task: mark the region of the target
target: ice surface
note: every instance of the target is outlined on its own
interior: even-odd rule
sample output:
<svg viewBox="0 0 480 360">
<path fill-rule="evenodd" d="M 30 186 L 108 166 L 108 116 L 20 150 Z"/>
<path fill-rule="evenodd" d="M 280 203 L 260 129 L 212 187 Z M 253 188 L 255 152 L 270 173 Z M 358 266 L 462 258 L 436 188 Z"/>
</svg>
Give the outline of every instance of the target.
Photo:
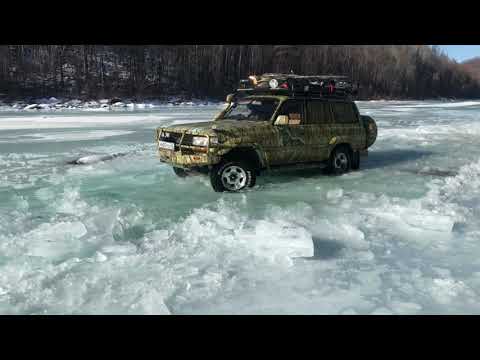
<svg viewBox="0 0 480 360">
<path fill-rule="evenodd" d="M 171 169 L 157 161 L 153 129 L 160 125 L 211 120 L 220 106 L 142 106 L 97 110 L 105 101 L 94 104 L 70 103 L 85 109 L 62 113 L 39 110 L 4 112 L 0 119 L 0 313 L 7 314 L 223 314 L 451 314 L 480 313 L 480 149 L 477 142 L 480 131 L 480 103 L 471 101 L 455 102 L 358 102 L 362 113 L 370 113 L 379 123 L 379 136 L 368 157 L 362 160 L 361 170 L 338 178 L 311 171 L 260 177 L 255 188 L 242 194 L 216 194 L 205 177 L 176 178 Z M 84 166 L 67 165 L 68 160 L 84 158 Z M 55 99 L 37 99 L 38 104 L 56 105 Z"/>
<path fill-rule="evenodd" d="M 63 142 L 89 140 L 96 140 L 114 136 L 121 136 L 133 133 L 133 131 L 117 130 L 94 130 L 86 131 L 70 130 L 72 131 L 35 133 L 28 133 L 21 135 L 14 135 L 2 137 L 0 133 L 0 143 L 14 143 L 37 142 Z"/>
<path fill-rule="evenodd" d="M 120 115 L 115 116 L 113 115 L 97 116 L 91 115 L 61 116 L 56 114 L 55 116 L 51 115 L 37 116 L 20 116 L 0 118 L 0 130 L 44 129 L 67 128 L 69 129 L 95 127 L 96 126 L 112 126 L 130 125 L 136 123 L 160 123 L 170 118 L 169 116 L 148 114 L 142 115 L 134 115 L 130 116 Z"/>
</svg>

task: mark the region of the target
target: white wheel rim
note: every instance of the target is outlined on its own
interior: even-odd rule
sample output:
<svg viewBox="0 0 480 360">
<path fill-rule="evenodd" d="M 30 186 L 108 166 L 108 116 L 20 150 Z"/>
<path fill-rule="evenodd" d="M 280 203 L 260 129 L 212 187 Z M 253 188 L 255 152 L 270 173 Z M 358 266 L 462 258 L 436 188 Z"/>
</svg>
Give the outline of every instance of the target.
<svg viewBox="0 0 480 360">
<path fill-rule="evenodd" d="M 240 167 L 232 165 L 227 167 L 222 171 L 221 178 L 222 183 L 225 188 L 232 191 L 236 191 L 241 189 L 246 186 L 247 180 L 247 174 L 245 170 Z"/>
<path fill-rule="evenodd" d="M 337 169 L 346 170 L 348 165 L 348 159 L 346 154 L 344 153 L 338 153 L 335 155 L 334 164 L 335 168 Z"/>
</svg>

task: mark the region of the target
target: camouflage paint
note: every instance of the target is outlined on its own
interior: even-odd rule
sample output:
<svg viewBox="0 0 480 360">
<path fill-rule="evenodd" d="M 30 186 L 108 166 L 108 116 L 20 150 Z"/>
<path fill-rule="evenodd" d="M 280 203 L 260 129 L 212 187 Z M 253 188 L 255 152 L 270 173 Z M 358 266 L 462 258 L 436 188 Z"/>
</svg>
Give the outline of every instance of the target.
<svg viewBox="0 0 480 360">
<path fill-rule="evenodd" d="M 355 123 L 343 124 L 277 125 L 272 124 L 277 115 L 278 109 L 269 121 L 262 122 L 252 121 L 222 120 L 225 109 L 211 122 L 207 122 L 175 125 L 157 129 L 156 138 L 157 142 L 162 131 L 181 134 L 190 134 L 198 136 L 218 137 L 218 145 L 202 147 L 180 144 L 179 151 L 158 149 L 160 160 L 178 167 L 190 167 L 211 166 L 219 163 L 224 155 L 234 149 L 241 148 L 253 149 L 258 154 L 262 166 L 268 168 L 272 165 L 288 164 L 302 162 L 323 161 L 328 159 L 332 150 L 339 144 L 349 144 L 353 150 L 365 150 L 374 143 L 377 135 L 377 130 L 374 120 L 367 116 L 361 116 L 359 122 Z M 274 98 L 280 100 L 279 108 L 288 98 L 283 96 L 270 96 Z M 264 99 L 269 96 L 260 96 Z M 368 135 L 366 129 L 370 129 Z"/>
</svg>

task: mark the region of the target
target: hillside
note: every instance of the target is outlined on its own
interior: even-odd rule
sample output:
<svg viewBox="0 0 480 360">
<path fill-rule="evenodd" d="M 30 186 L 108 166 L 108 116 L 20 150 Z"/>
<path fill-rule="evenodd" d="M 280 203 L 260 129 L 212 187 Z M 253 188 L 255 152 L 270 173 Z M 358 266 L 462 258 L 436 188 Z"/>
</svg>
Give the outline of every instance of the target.
<svg viewBox="0 0 480 360">
<path fill-rule="evenodd" d="M 475 57 L 475 58 L 464 61 L 462 64 L 466 71 L 478 80 L 480 81 L 480 57 Z"/>
<path fill-rule="evenodd" d="M 349 76 L 352 81 L 361 85 L 360 98 L 410 98 L 419 99 L 443 97 L 448 98 L 480 98 L 480 85 L 463 66 L 451 60 L 436 47 L 424 45 L 192 45 L 9 45 L 0 45 L 0 92 L 11 98 L 40 97 L 73 97 L 87 99 L 96 99 L 106 97 L 161 97 L 171 95 L 181 95 L 200 98 L 211 97 L 222 98 L 236 87 L 240 79 L 252 74 L 293 71 L 300 74 L 340 74 Z"/>
</svg>

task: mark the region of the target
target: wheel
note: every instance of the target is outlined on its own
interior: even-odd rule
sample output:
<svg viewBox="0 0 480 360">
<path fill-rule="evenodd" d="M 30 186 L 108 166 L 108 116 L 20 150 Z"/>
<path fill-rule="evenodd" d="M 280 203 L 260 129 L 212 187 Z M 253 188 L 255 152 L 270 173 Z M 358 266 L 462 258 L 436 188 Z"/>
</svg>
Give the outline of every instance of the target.
<svg viewBox="0 0 480 360">
<path fill-rule="evenodd" d="M 181 168 L 173 167 L 173 170 L 175 174 L 179 177 L 183 178 L 189 176 L 188 171 L 185 170 Z"/>
<path fill-rule="evenodd" d="M 368 148 L 372 146 L 375 142 L 377 138 L 378 134 L 378 129 L 375 121 L 371 117 L 367 116 L 362 116 L 363 123 L 366 131 L 366 147 Z"/>
<path fill-rule="evenodd" d="M 354 151 L 352 156 L 351 165 L 351 169 L 354 170 L 358 170 L 360 167 L 360 152 L 358 151 Z"/>
<path fill-rule="evenodd" d="M 248 163 L 241 161 L 227 161 L 214 167 L 210 173 L 210 178 L 213 189 L 217 192 L 229 191 L 230 192 L 237 192 L 243 190 L 248 187 L 254 187 L 256 180 L 256 174 L 253 168 Z"/>
<path fill-rule="evenodd" d="M 345 146 L 339 146 L 332 151 L 329 161 L 328 169 L 330 174 L 337 175 L 341 175 L 347 173 L 351 168 L 351 161 L 350 150 Z"/>
</svg>

